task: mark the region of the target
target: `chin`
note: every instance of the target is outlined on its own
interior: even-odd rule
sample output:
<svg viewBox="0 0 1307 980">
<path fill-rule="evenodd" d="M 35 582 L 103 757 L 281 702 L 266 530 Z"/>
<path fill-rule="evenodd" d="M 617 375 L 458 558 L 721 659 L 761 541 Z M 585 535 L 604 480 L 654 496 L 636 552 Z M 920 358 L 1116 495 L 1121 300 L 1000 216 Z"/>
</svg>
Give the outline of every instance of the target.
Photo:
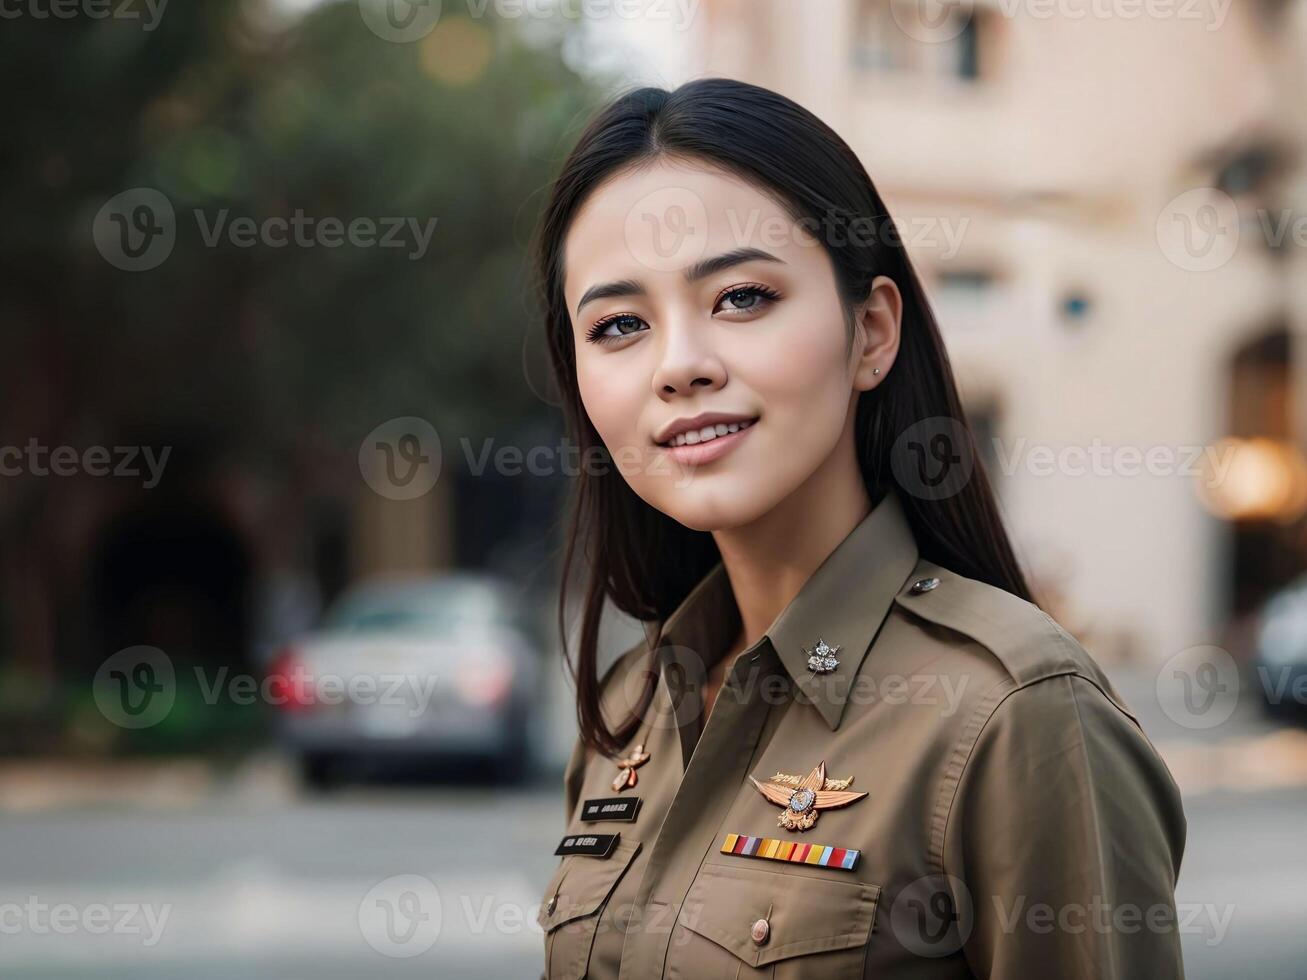
<svg viewBox="0 0 1307 980">
<path fill-rule="evenodd" d="M 724 488 L 697 486 L 693 482 L 689 487 L 673 488 L 657 500 L 648 502 L 679 523 L 693 530 L 709 532 L 725 530 L 751 523 L 767 513 L 778 501 L 752 499 L 749 495 L 733 493 Z"/>
</svg>

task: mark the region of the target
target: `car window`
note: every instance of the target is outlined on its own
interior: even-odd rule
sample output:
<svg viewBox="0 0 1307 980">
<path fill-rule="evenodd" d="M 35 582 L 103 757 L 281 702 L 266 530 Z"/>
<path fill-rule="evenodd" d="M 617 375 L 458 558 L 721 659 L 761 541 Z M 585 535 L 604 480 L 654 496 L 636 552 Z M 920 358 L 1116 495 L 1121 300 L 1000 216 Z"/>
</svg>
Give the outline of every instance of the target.
<svg viewBox="0 0 1307 980">
<path fill-rule="evenodd" d="M 414 594 L 397 591 L 393 594 L 377 593 L 348 597 L 329 610 L 323 621 L 324 627 L 334 630 L 365 632 L 408 632 L 443 633 L 482 629 L 492 625 L 511 623 L 513 617 L 504 602 L 494 593 L 484 589 L 451 587 Z"/>
</svg>

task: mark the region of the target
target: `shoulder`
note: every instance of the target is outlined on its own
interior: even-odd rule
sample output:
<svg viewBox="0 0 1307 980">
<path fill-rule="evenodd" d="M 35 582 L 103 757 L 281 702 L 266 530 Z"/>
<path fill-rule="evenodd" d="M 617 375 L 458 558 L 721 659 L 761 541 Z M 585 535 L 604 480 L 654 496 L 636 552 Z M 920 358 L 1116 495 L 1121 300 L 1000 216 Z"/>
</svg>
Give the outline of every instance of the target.
<svg viewBox="0 0 1307 980">
<path fill-rule="evenodd" d="M 630 711 L 638 694 L 639 686 L 645 676 L 648 663 L 648 640 L 641 640 L 618 656 L 599 672 L 599 691 L 600 709 L 610 724 L 620 723 Z M 567 813 L 573 813 L 578 799 L 585 771 L 595 758 L 595 752 L 578 733 L 574 740 L 570 756 L 564 768 L 563 780 Z"/>
<path fill-rule="evenodd" d="M 621 653 L 605 668 L 600 671 L 599 678 L 600 701 L 603 712 L 611 723 L 619 723 L 628 715 L 636 703 L 652 669 L 647 639 L 642 639 Z"/>
<path fill-rule="evenodd" d="M 600 710 L 610 726 L 621 725 L 638 705 L 652 668 L 647 639 L 642 639 L 616 656 L 598 671 L 598 685 Z M 587 746 L 578 733 L 567 769 L 569 773 L 583 768 L 594 755 L 594 750 Z"/>
<path fill-rule="evenodd" d="M 895 605 L 940 648 L 938 666 L 960 672 L 973 688 L 972 695 L 978 709 L 994 708 L 1016 690 L 1040 689 L 1041 683 L 1057 677 L 1074 677 L 1095 690 L 1136 726 L 1137 720 L 1099 665 L 1077 639 L 1038 606 L 1004 590 L 923 560 L 896 596 Z"/>
<path fill-rule="evenodd" d="M 1061 807 L 1085 806 L 1091 798 L 1129 801 L 1127 809 L 1156 812 L 1167 827 L 1170 841 L 1183 841 L 1184 825 L 1179 792 L 1167 768 L 1133 714 L 1096 661 L 1071 634 L 1039 607 L 1003 590 L 922 560 L 896 597 L 895 604 L 915 643 L 925 645 L 932 669 L 951 675 L 955 687 L 964 692 L 952 723 L 942 730 L 941 756 L 947 760 L 940 770 L 932 833 L 935 860 L 942 860 L 947 829 L 958 830 L 956 806 L 964 795 L 972 801 L 968 819 L 978 827 L 1025 824 L 1016 814 L 1041 811 L 1061 821 Z"/>
</svg>

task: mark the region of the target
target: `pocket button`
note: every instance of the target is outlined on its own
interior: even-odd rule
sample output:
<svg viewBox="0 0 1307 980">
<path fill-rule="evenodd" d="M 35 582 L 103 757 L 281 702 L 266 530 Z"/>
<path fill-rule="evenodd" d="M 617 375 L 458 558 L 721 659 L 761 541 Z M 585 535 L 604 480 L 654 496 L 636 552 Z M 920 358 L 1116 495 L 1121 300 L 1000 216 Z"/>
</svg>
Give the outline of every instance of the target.
<svg viewBox="0 0 1307 980">
<path fill-rule="evenodd" d="M 760 918 L 753 924 L 750 934 L 753 941 L 756 945 L 761 946 L 765 944 L 769 938 L 770 930 L 769 921 L 765 918 Z"/>
</svg>

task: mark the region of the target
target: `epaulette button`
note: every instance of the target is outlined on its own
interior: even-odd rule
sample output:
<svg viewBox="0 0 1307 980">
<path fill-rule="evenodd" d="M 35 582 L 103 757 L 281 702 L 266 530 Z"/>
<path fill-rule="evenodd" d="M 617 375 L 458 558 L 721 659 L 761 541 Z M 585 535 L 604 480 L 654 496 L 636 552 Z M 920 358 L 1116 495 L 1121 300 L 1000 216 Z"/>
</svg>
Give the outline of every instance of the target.
<svg viewBox="0 0 1307 980">
<path fill-rule="evenodd" d="M 921 594 L 935 589 L 941 583 L 938 577 L 926 577 L 918 580 L 912 584 L 909 591 L 913 594 Z"/>
</svg>

